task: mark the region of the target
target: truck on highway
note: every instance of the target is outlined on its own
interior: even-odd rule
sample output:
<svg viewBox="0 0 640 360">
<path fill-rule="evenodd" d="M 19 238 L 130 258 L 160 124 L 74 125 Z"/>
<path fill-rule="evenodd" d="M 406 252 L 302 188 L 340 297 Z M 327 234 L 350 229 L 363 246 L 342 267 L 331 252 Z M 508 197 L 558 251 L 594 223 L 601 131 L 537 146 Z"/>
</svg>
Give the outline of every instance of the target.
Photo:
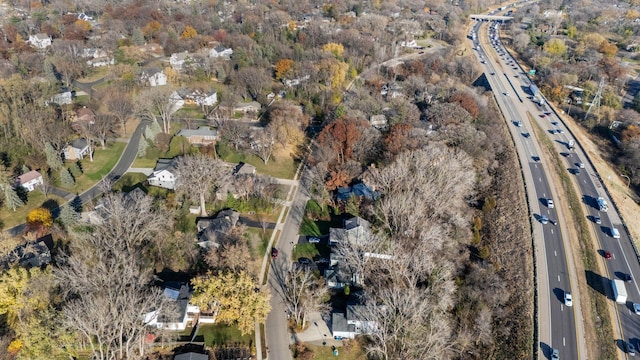
<svg viewBox="0 0 640 360">
<path fill-rule="evenodd" d="M 606 201 L 603 197 L 599 197 L 598 199 L 597 197 L 597 202 L 598 210 L 600 211 L 607 212 L 608 210 L 608 205 Z"/>
<path fill-rule="evenodd" d="M 616 279 L 612 280 L 612 285 L 613 295 L 616 302 L 616 303 L 625 304 L 627 299 L 627 294 L 625 285 L 623 281 L 619 279 Z"/>
<path fill-rule="evenodd" d="M 575 142 L 573 140 L 569 140 L 569 143 L 568 141 L 567 146 L 569 150 L 573 150 L 575 147 Z"/>
</svg>

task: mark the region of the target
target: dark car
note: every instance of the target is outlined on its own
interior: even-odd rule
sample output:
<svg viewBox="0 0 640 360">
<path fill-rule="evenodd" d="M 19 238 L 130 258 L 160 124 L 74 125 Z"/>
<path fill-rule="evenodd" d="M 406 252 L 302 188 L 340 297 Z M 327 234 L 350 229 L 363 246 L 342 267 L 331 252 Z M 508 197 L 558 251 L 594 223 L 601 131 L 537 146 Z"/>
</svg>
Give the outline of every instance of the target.
<svg viewBox="0 0 640 360">
<path fill-rule="evenodd" d="M 551 359 L 554 360 L 559 360 L 559 353 L 557 349 L 552 349 L 551 355 Z"/>
<path fill-rule="evenodd" d="M 594 216 L 594 222 L 597 224 L 601 224 L 602 222 L 601 218 L 598 216 Z"/>
<path fill-rule="evenodd" d="M 635 350 L 635 346 L 629 342 L 624 342 L 625 351 L 628 355 L 633 356 L 635 356 L 636 352 Z"/>
<path fill-rule="evenodd" d="M 298 263 L 302 265 L 310 265 L 312 264 L 312 260 L 308 258 L 302 257 L 298 259 Z"/>
<path fill-rule="evenodd" d="M 320 243 L 320 238 L 316 237 L 309 237 L 308 240 L 309 243 Z"/>
<path fill-rule="evenodd" d="M 279 252 L 278 249 L 274 248 L 271 249 L 271 254 L 272 258 L 277 258 Z"/>
<path fill-rule="evenodd" d="M 631 274 L 622 273 L 624 274 L 620 274 L 622 275 L 620 276 L 623 281 L 627 282 L 631 282 L 632 280 L 633 279 Z"/>
<path fill-rule="evenodd" d="M 612 258 L 612 254 L 608 251 L 604 251 L 604 254 L 603 255 L 605 259 L 610 259 Z"/>
</svg>

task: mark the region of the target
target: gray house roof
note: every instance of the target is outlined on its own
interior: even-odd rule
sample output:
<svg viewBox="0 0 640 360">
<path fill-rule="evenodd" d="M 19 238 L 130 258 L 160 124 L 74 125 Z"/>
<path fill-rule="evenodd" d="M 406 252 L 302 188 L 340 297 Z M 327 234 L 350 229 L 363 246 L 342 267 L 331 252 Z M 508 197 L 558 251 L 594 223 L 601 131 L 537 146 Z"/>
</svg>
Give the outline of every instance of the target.
<svg viewBox="0 0 640 360">
<path fill-rule="evenodd" d="M 332 315 L 332 333 L 337 331 L 342 332 L 355 332 L 355 325 L 351 324 L 348 324 L 347 319 L 345 313 L 338 312 L 334 312 Z"/>
<path fill-rule="evenodd" d="M 235 227 L 239 219 L 239 213 L 230 209 L 219 212 L 215 218 L 201 218 L 197 220 L 198 238 L 199 243 L 216 246 L 218 243 L 218 237 L 225 235 L 234 227 Z"/>
<path fill-rule="evenodd" d="M 174 356 L 174 360 L 209 360 L 209 355 L 191 352 L 188 353 L 180 354 Z"/>
<path fill-rule="evenodd" d="M 87 147 L 88 146 L 88 142 L 86 139 L 78 138 L 80 139 L 76 139 L 71 142 L 70 145 L 71 146 L 74 148 L 81 150 Z"/>
<path fill-rule="evenodd" d="M 175 173 L 174 159 L 158 159 L 156 165 L 155 169 L 154 167 L 154 172 L 159 171 L 166 170 L 172 173 Z"/>
<path fill-rule="evenodd" d="M 177 135 L 180 136 L 184 136 L 188 138 L 191 136 L 212 136 L 216 137 L 217 135 L 217 130 L 211 128 L 207 126 L 202 126 L 197 129 L 194 130 L 190 129 L 183 129 L 179 131 Z"/>
</svg>

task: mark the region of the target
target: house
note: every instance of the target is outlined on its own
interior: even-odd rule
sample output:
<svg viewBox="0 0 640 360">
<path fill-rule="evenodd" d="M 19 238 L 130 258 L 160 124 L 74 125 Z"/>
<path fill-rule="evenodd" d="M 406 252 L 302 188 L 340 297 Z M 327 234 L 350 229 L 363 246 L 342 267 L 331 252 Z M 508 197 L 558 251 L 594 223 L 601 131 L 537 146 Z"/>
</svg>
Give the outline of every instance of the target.
<svg viewBox="0 0 640 360">
<path fill-rule="evenodd" d="M 106 51 L 101 49 L 95 48 L 84 48 L 82 52 L 82 57 L 85 58 L 94 58 L 92 59 L 107 57 L 108 55 Z"/>
<path fill-rule="evenodd" d="M 220 239 L 228 233 L 233 228 L 234 228 L 239 220 L 239 213 L 230 209 L 220 211 L 214 218 L 198 218 L 196 222 L 198 233 L 197 239 L 198 245 L 206 249 L 220 246 Z"/>
<path fill-rule="evenodd" d="M 17 177 L 17 186 L 21 186 L 30 192 L 34 190 L 38 186 L 44 185 L 42 176 L 37 170 L 32 170 Z"/>
<path fill-rule="evenodd" d="M 400 42 L 400 46 L 405 47 L 413 48 L 417 48 L 418 46 L 415 40 L 410 40 L 412 41 L 402 41 Z"/>
<path fill-rule="evenodd" d="M 183 67 L 186 62 L 191 60 L 191 56 L 189 55 L 188 51 L 183 51 L 185 52 L 175 53 L 170 56 L 170 64 L 173 69 L 177 71 L 182 71 Z"/>
<path fill-rule="evenodd" d="M 153 172 L 147 179 L 149 185 L 156 186 L 171 190 L 175 189 L 176 182 L 177 178 L 177 173 L 175 168 L 173 159 L 158 159 L 156 166 Z"/>
<path fill-rule="evenodd" d="M 144 324 L 161 329 L 180 331 L 185 330 L 188 322 L 193 320 L 200 312 L 199 306 L 189 304 L 191 293 L 187 284 L 166 283 L 163 293 L 173 306 L 170 308 L 164 308 L 159 311 L 155 310 L 144 315 Z"/>
<path fill-rule="evenodd" d="M 110 57 L 101 57 L 92 59 L 86 61 L 87 65 L 94 67 L 100 67 L 104 66 L 113 65 L 115 62 L 114 58 Z"/>
<path fill-rule="evenodd" d="M 45 49 L 50 46 L 51 46 L 52 42 L 52 38 L 48 35 L 43 33 L 38 33 L 40 34 L 33 35 L 29 35 L 29 38 L 27 42 L 31 44 L 34 47 L 40 49 Z"/>
<path fill-rule="evenodd" d="M 84 13 L 80 13 L 76 15 L 79 20 L 88 21 L 86 22 L 95 20 L 94 19 L 93 17 Z"/>
<path fill-rule="evenodd" d="M 234 176 L 244 175 L 251 174 L 249 175 L 255 174 L 256 170 L 255 166 L 241 162 L 234 168 L 233 175 L 236 175 Z"/>
<path fill-rule="evenodd" d="M 217 101 L 217 94 L 215 91 L 205 92 L 197 89 L 195 90 L 189 90 L 182 88 L 177 90 L 176 90 L 170 95 L 169 100 L 174 103 L 174 111 L 176 111 L 182 107 L 187 105 L 213 106 Z"/>
<path fill-rule="evenodd" d="M 307 75 L 305 76 L 289 80 L 284 80 L 284 84 L 289 87 L 297 86 L 298 85 L 310 79 L 310 75 Z"/>
<path fill-rule="evenodd" d="M 64 148 L 63 153 L 65 160 L 75 160 L 82 159 L 89 154 L 90 150 L 90 143 L 85 139 L 78 139 L 74 140 Z"/>
<path fill-rule="evenodd" d="M 358 274 L 351 271 L 348 268 L 345 264 L 337 264 L 324 270 L 324 274 L 323 274 L 325 281 L 327 287 L 331 289 L 338 290 L 343 289 L 347 286 L 351 286 L 355 285 L 359 283 Z"/>
<path fill-rule="evenodd" d="M 57 94 L 53 95 L 49 101 L 50 103 L 54 103 L 59 105 L 63 105 L 72 104 L 74 95 L 74 92 L 70 91 L 67 90 Z"/>
<path fill-rule="evenodd" d="M 359 244 L 370 241 L 372 237 L 371 230 L 371 224 L 367 221 L 359 217 L 352 217 L 343 220 L 343 228 L 329 228 L 330 233 L 329 242 L 330 245 L 336 245 L 339 243 L 346 241 Z"/>
<path fill-rule="evenodd" d="M 163 70 L 157 69 L 147 69 L 142 72 L 140 79 L 142 82 L 147 84 L 151 87 L 160 86 L 166 85 L 168 80 L 166 75 L 164 74 Z"/>
<path fill-rule="evenodd" d="M 174 356 L 174 360 L 209 360 L 209 355 L 205 354 L 197 353 L 193 352 L 189 352 L 187 353 L 180 354 Z"/>
<path fill-rule="evenodd" d="M 209 57 L 213 58 L 217 58 L 222 57 L 222 58 L 229 59 L 233 53 L 233 50 L 230 48 L 225 48 L 224 46 L 220 45 L 219 45 L 209 51 Z"/>
<path fill-rule="evenodd" d="M 379 193 L 373 191 L 369 186 L 364 183 L 359 183 L 352 186 L 337 188 L 337 200 L 346 201 L 352 196 L 361 197 L 365 198 L 372 201 L 379 198 Z"/>
<path fill-rule="evenodd" d="M 28 268 L 37 267 L 41 267 L 50 263 L 52 259 L 50 250 L 53 246 L 53 239 L 51 235 L 47 235 L 34 241 L 19 245 L 0 258 L 0 268 L 4 269 L 8 269 L 16 263 L 22 267 Z"/>
<path fill-rule="evenodd" d="M 369 334 L 377 331 L 377 323 L 374 321 L 367 321 L 364 312 L 365 306 L 359 305 L 351 304 L 353 305 L 347 305 L 346 312 L 336 312 L 332 313 L 332 329 L 331 329 L 334 339 L 354 339 L 356 335 L 365 334 Z"/>
<path fill-rule="evenodd" d="M 233 110 L 235 112 L 240 112 L 244 113 L 255 112 L 255 113 L 259 112 L 262 107 L 260 103 L 256 101 L 251 101 L 253 102 L 245 103 L 240 103 L 236 104 Z"/>
<path fill-rule="evenodd" d="M 190 144 L 195 145 L 201 145 L 205 146 L 208 145 L 215 144 L 217 137 L 217 131 L 207 126 L 202 126 L 195 130 L 187 129 L 183 129 L 178 132 L 177 136 L 183 136 L 187 138 Z"/>
<path fill-rule="evenodd" d="M 388 122 L 385 115 L 384 114 L 381 114 L 377 115 L 371 115 L 369 122 L 370 122 L 371 126 L 376 128 L 382 130 L 386 129 L 388 126 Z"/>
<path fill-rule="evenodd" d="M 80 130 L 88 125 L 94 125 L 96 118 L 96 114 L 92 111 L 94 110 L 84 107 L 75 111 L 75 115 L 71 119 L 71 127 L 74 131 L 79 132 Z"/>
</svg>

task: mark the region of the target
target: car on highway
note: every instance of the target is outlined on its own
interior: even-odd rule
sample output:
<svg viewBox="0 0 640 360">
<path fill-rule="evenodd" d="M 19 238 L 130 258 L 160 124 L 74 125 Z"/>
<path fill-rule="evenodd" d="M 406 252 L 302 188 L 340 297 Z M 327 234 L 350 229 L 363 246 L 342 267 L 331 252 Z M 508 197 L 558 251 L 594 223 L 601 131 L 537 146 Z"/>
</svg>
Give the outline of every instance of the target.
<svg viewBox="0 0 640 360">
<path fill-rule="evenodd" d="M 557 226 L 557 221 L 555 220 L 550 220 L 550 221 L 553 225 Z"/>
<path fill-rule="evenodd" d="M 576 166 L 581 169 L 584 169 L 585 167 L 584 163 L 583 163 L 579 162 L 581 163 L 576 163 Z"/>
<path fill-rule="evenodd" d="M 603 253 L 603 257 L 606 259 L 610 259 L 612 258 L 612 254 L 608 251 L 604 251 Z"/>
<path fill-rule="evenodd" d="M 631 282 L 632 280 L 633 279 L 631 274 L 623 273 L 621 273 L 620 276 L 621 279 L 626 282 Z"/>
<path fill-rule="evenodd" d="M 556 132 L 560 134 L 563 134 L 564 132 L 564 130 L 562 129 L 557 129 Z"/>
<path fill-rule="evenodd" d="M 272 248 L 271 251 L 271 257 L 273 258 L 277 258 L 279 252 L 278 249 L 274 248 Z"/>
<path fill-rule="evenodd" d="M 636 315 L 640 315 L 640 304 L 636 303 L 633 303 L 633 306 L 634 312 Z"/>
<path fill-rule="evenodd" d="M 506 96 L 509 96 L 509 92 L 504 92 L 505 97 Z"/>
<path fill-rule="evenodd" d="M 522 121 L 516 121 L 515 124 L 517 127 L 522 127 L 523 125 Z"/>
<path fill-rule="evenodd" d="M 550 359 L 553 360 L 559 360 L 559 353 L 557 349 L 552 349 Z"/>
<path fill-rule="evenodd" d="M 542 215 L 540 218 L 540 223 L 544 225 L 544 224 L 548 224 L 548 219 L 546 215 Z"/>
<path fill-rule="evenodd" d="M 598 216 L 594 216 L 593 218 L 595 223 L 598 224 L 602 224 L 602 221 L 600 217 Z"/>
<path fill-rule="evenodd" d="M 554 203 L 552 199 L 547 199 L 546 201 L 548 209 L 549 208 L 554 208 Z"/>
<path fill-rule="evenodd" d="M 495 72 L 491 72 L 490 75 L 495 75 Z"/>
<path fill-rule="evenodd" d="M 523 133 L 522 132 L 522 136 L 526 138 L 529 138 L 530 136 L 531 135 L 527 132 Z"/>
<path fill-rule="evenodd" d="M 626 353 L 630 356 L 635 356 L 636 352 L 635 350 L 635 346 L 629 342 L 624 341 L 624 348 Z"/>
<path fill-rule="evenodd" d="M 313 243 L 315 244 L 320 243 L 320 238 L 316 237 L 309 237 L 308 240 L 309 243 Z"/>
<path fill-rule="evenodd" d="M 557 126 L 558 124 L 558 122 L 554 121 L 550 123 L 554 126 Z"/>
<path fill-rule="evenodd" d="M 573 303 L 572 302 L 572 294 L 569 292 L 565 292 L 564 295 L 564 302 L 565 306 L 571 307 Z"/>
</svg>

